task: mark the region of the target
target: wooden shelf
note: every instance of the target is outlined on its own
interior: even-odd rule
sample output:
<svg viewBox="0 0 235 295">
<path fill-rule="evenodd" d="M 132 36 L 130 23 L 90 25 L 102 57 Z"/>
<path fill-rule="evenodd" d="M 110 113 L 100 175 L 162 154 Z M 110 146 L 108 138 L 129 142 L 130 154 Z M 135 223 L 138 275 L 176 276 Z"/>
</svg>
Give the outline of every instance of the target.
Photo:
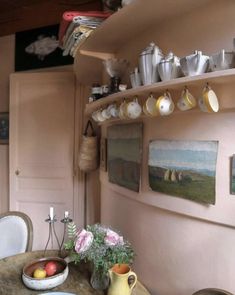
<svg viewBox="0 0 235 295">
<path fill-rule="evenodd" d="M 175 79 L 165 82 L 160 82 L 153 84 L 145 86 L 141 86 L 137 88 L 132 88 L 125 91 L 116 93 L 100 99 L 92 103 L 87 104 L 85 108 L 85 114 L 89 116 L 94 111 L 113 102 L 119 102 L 125 98 L 129 98 L 133 97 L 137 95 L 145 96 L 147 97 L 151 92 L 155 93 L 156 92 L 160 92 L 164 91 L 168 89 L 169 91 L 174 90 L 182 90 L 182 87 L 186 85 L 186 86 L 190 87 L 198 85 L 200 83 L 204 84 L 213 82 L 213 84 L 221 84 L 235 82 L 235 69 L 228 69 L 230 70 L 217 71 L 196 76 L 190 77 L 184 77 Z"/>
<path fill-rule="evenodd" d="M 118 52 L 121 47 L 130 42 L 130 35 L 132 39 L 134 39 L 142 34 L 150 27 L 158 24 L 167 19 L 173 18 L 203 6 L 205 6 L 212 0 L 182 0 L 178 1 L 166 0 L 150 0 L 146 1 L 140 0 L 136 0 L 131 4 L 126 6 L 115 13 L 101 24 L 83 43 L 79 49 L 74 62 L 74 70 L 79 82 L 88 85 L 95 81 L 101 82 L 103 66 L 101 60 L 97 58 L 97 52 L 102 53 L 107 53 L 114 55 Z M 89 54 L 89 56 L 83 55 L 85 54 Z"/>
</svg>

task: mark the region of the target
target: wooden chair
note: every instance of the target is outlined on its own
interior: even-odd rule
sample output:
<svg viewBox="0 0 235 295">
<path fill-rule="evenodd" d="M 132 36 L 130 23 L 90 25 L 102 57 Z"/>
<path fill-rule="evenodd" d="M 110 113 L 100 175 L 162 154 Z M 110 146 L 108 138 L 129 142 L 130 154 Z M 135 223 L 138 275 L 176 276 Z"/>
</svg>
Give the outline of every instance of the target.
<svg viewBox="0 0 235 295">
<path fill-rule="evenodd" d="M 33 227 L 31 219 L 24 213 L 16 211 L 9 211 L 0 215 L 0 259 L 20 253 L 28 252 L 32 250 L 33 234 Z"/>
</svg>

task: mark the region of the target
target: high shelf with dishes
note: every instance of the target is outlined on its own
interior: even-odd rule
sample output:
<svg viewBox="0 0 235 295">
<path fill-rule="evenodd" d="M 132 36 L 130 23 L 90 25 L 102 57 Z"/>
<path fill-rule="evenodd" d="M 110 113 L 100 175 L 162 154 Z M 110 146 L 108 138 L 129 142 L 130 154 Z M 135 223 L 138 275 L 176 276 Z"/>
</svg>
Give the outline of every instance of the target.
<svg viewBox="0 0 235 295">
<path fill-rule="evenodd" d="M 83 84 L 90 85 L 95 81 L 102 82 L 102 76 L 103 66 L 101 60 L 104 60 L 110 57 L 115 57 L 121 48 L 135 38 L 137 38 L 153 25 L 156 26 L 166 19 L 173 18 L 184 13 L 194 10 L 203 6 L 210 2 L 210 0 L 200 0 L 196 1 L 192 0 L 182 0 L 176 3 L 169 0 L 149 0 L 147 5 L 141 0 L 135 0 L 130 4 L 121 9 L 105 20 L 81 45 L 75 57 L 74 68 L 78 81 Z"/>
<path fill-rule="evenodd" d="M 153 29 L 159 24 L 164 23 L 165 18 L 176 19 L 181 15 L 197 11 L 203 8 L 210 8 L 211 1 L 189 1 L 183 0 L 176 4 L 171 4 L 173 2 L 160 0 L 158 1 L 150 0 L 148 5 L 144 5 L 143 1 L 139 0 L 135 0 L 130 4 L 116 12 L 101 24 L 81 45 L 75 57 L 74 68 L 78 81 L 85 85 L 91 85 L 95 80 L 101 84 L 104 82 L 104 61 L 108 59 L 122 58 L 123 48 L 124 52 L 128 50 L 127 46 L 132 43 L 135 44 L 135 39 L 140 40 L 144 45 L 141 35 L 145 35 L 144 33 Z M 149 85 L 144 85 L 111 94 L 105 97 L 86 105 L 85 110 L 85 115 L 90 116 L 95 112 L 106 108 L 113 103 L 121 104 L 124 100 L 133 101 L 137 95 L 143 108 L 146 99 L 153 93 L 157 97 L 162 95 L 167 90 L 174 92 L 181 91 L 187 86 L 188 88 L 199 87 L 202 89 L 209 83 L 213 89 L 220 85 L 230 83 L 234 81 L 235 73 L 235 69 L 227 69 L 225 70 L 216 71 L 205 73 L 196 73 L 197 75 L 175 78 L 173 75 L 170 80 L 153 83 Z M 227 100 L 220 101 L 220 110 L 234 109 L 235 105 L 231 99 Z M 192 42 L 187 43 L 188 48 L 184 49 L 180 48 L 179 44 L 173 44 L 183 52 L 191 52 L 193 44 L 189 46 Z M 164 66 L 171 56 L 170 54 L 161 62 Z M 138 50 L 136 49 L 133 54 L 138 55 Z M 201 52 L 195 52 L 196 57 Z M 175 105 L 179 98 L 175 99 Z M 196 43 L 200 44 L 201 39 Z M 145 13 L 140 13 L 144 9 Z M 167 42 L 168 47 L 165 50 L 170 48 Z"/>
<path fill-rule="evenodd" d="M 159 93 L 163 92 L 167 90 L 171 91 L 176 90 L 181 90 L 186 84 L 188 87 L 192 87 L 200 83 L 202 87 L 208 83 L 213 83 L 213 85 L 221 84 L 230 82 L 231 83 L 235 83 L 235 69 L 228 69 L 230 70 L 218 71 L 209 73 L 205 73 L 205 74 L 192 77 L 183 77 L 164 82 L 159 82 L 149 85 L 144 86 L 140 86 L 136 88 L 132 88 L 122 92 L 118 92 L 100 99 L 92 103 L 86 104 L 85 113 L 87 116 L 91 115 L 94 111 L 107 105 L 114 102 L 120 103 L 124 99 L 134 98 L 136 96 L 142 96 L 147 97 L 151 93 Z M 235 108 L 235 100 L 234 105 L 230 106 L 225 105 L 221 105 L 221 109 Z"/>
</svg>

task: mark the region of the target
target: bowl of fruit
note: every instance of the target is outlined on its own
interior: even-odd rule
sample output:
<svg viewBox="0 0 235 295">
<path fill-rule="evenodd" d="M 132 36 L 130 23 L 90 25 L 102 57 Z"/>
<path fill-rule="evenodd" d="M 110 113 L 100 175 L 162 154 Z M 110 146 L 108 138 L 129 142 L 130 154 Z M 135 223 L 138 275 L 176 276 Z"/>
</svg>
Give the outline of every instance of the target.
<svg viewBox="0 0 235 295">
<path fill-rule="evenodd" d="M 66 279 L 68 275 L 68 266 L 67 262 L 63 259 L 58 257 L 46 257 L 33 261 L 28 264 L 23 268 L 22 279 L 25 285 L 29 288 L 35 290 L 47 290 L 58 286 L 63 283 Z"/>
</svg>

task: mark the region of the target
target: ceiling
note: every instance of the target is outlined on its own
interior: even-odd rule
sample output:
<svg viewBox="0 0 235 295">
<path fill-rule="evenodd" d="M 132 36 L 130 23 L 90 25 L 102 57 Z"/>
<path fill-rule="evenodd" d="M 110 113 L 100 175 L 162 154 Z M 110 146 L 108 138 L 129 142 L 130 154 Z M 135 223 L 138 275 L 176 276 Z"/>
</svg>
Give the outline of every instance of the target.
<svg viewBox="0 0 235 295">
<path fill-rule="evenodd" d="M 101 0 L 0 0 L 0 36 L 9 35 L 22 31 L 46 26 L 60 23 L 64 11 L 91 10 L 101 10 Z"/>
</svg>

